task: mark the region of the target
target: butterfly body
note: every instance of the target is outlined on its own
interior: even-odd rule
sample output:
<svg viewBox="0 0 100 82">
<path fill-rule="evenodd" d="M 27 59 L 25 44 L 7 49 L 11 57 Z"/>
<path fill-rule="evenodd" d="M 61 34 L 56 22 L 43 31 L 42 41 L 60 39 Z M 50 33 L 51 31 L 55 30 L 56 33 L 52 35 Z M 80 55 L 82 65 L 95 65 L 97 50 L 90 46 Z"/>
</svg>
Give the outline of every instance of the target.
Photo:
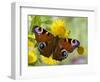
<svg viewBox="0 0 100 82">
<path fill-rule="evenodd" d="M 80 42 L 78 40 L 74 40 L 69 38 L 59 38 L 58 36 L 54 37 L 56 36 L 52 36 L 54 35 L 50 33 L 44 29 L 38 26 L 35 26 L 33 30 L 34 34 L 35 32 L 35 37 L 38 44 L 38 48 L 41 54 L 46 57 L 50 57 L 52 53 L 53 60 L 54 59 L 60 61 L 61 61 L 66 58 L 68 57 L 68 53 L 74 52 L 72 51 L 80 45 Z"/>
</svg>

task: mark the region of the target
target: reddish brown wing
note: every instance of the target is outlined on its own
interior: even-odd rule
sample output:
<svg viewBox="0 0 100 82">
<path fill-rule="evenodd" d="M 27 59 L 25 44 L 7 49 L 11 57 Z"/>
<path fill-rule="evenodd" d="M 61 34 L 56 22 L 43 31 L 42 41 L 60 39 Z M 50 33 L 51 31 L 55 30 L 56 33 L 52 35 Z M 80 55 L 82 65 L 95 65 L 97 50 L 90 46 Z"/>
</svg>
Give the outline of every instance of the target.
<svg viewBox="0 0 100 82">
<path fill-rule="evenodd" d="M 68 38 L 69 39 L 61 38 L 60 38 L 58 42 L 58 45 L 57 45 L 53 55 L 53 58 L 59 61 L 61 61 L 67 57 L 69 55 L 67 54 L 73 52 L 74 49 L 80 45 L 80 42 L 79 41 L 74 39 L 75 40 Z"/>
<path fill-rule="evenodd" d="M 35 26 L 33 30 L 33 31 L 35 34 L 36 41 L 38 42 L 38 47 L 41 54 L 47 57 L 49 57 L 52 53 L 54 47 L 53 43 L 54 37 L 51 33 L 48 32 L 44 29 L 40 27 L 36 26 Z"/>
</svg>

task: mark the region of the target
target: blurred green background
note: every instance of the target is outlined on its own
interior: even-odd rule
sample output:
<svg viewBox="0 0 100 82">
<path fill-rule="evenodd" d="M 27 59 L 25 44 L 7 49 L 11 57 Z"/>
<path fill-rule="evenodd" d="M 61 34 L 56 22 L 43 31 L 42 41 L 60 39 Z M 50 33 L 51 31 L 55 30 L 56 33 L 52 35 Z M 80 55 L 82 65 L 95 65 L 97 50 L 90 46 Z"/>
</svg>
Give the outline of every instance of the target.
<svg viewBox="0 0 100 82">
<path fill-rule="evenodd" d="M 28 34 L 33 34 L 32 31 L 33 26 L 36 25 L 43 27 L 45 27 L 46 30 L 49 31 L 51 26 L 51 25 L 55 19 L 60 19 L 64 21 L 65 23 L 65 28 L 67 25 L 67 27 L 70 31 L 70 35 L 68 37 L 70 38 L 79 40 L 81 45 L 84 49 L 84 53 L 81 55 L 78 54 L 76 49 L 75 51 L 74 49 L 74 52 L 70 54 L 70 56 L 65 60 L 67 61 L 63 61 L 60 63 L 61 65 L 66 64 L 87 64 L 88 62 L 88 18 L 86 17 L 73 17 L 65 16 L 67 17 L 63 16 L 65 17 L 61 16 L 35 16 L 31 15 L 29 16 L 28 17 Z M 45 65 L 39 61 L 38 61 L 34 64 L 32 64 L 33 66 L 36 65 L 36 66 Z M 38 55 L 39 54 L 38 52 L 40 51 L 37 51 Z M 34 40 L 33 41 L 34 43 Z"/>
</svg>

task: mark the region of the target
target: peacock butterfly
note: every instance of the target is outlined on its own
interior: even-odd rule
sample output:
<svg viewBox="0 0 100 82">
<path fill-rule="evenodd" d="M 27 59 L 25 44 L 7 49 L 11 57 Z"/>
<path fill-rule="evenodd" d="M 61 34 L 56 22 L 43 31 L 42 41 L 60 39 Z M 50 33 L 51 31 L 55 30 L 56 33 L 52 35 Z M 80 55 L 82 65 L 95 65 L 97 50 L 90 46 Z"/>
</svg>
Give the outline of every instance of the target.
<svg viewBox="0 0 100 82">
<path fill-rule="evenodd" d="M 44 29 L 38 26 L 34 26 L 32 31 L 35 33 L 35 38 L 38 44 L 38 48 L 41 54 L 46 57 L 50 57 L 52 53 L 53 60 L 54 59 L 60 61 L 61 61 L 66 58 L 68 57 L 68 53 L 69 53 L 73 52 L 75 48 L 77 48 L 80 44 L 80 42 L 78 40 L 69 38 L 59 38 L 57 35 L 56 37 L 52 34 Z"/>
</svg>

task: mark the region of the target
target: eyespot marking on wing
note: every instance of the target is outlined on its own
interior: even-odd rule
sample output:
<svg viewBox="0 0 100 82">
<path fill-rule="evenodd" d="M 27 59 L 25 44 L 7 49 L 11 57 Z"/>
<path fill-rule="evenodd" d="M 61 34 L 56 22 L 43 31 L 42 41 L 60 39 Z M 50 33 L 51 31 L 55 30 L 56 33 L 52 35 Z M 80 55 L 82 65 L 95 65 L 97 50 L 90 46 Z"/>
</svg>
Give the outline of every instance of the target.
<svg viewBox="0 0 100 82">
<path fill-rule="evenodd" d="M 36 26 L 35 25 L 34 31 L 35 33 L 40 34 L 43 32 L 43 28 Z"/>
</svg>

